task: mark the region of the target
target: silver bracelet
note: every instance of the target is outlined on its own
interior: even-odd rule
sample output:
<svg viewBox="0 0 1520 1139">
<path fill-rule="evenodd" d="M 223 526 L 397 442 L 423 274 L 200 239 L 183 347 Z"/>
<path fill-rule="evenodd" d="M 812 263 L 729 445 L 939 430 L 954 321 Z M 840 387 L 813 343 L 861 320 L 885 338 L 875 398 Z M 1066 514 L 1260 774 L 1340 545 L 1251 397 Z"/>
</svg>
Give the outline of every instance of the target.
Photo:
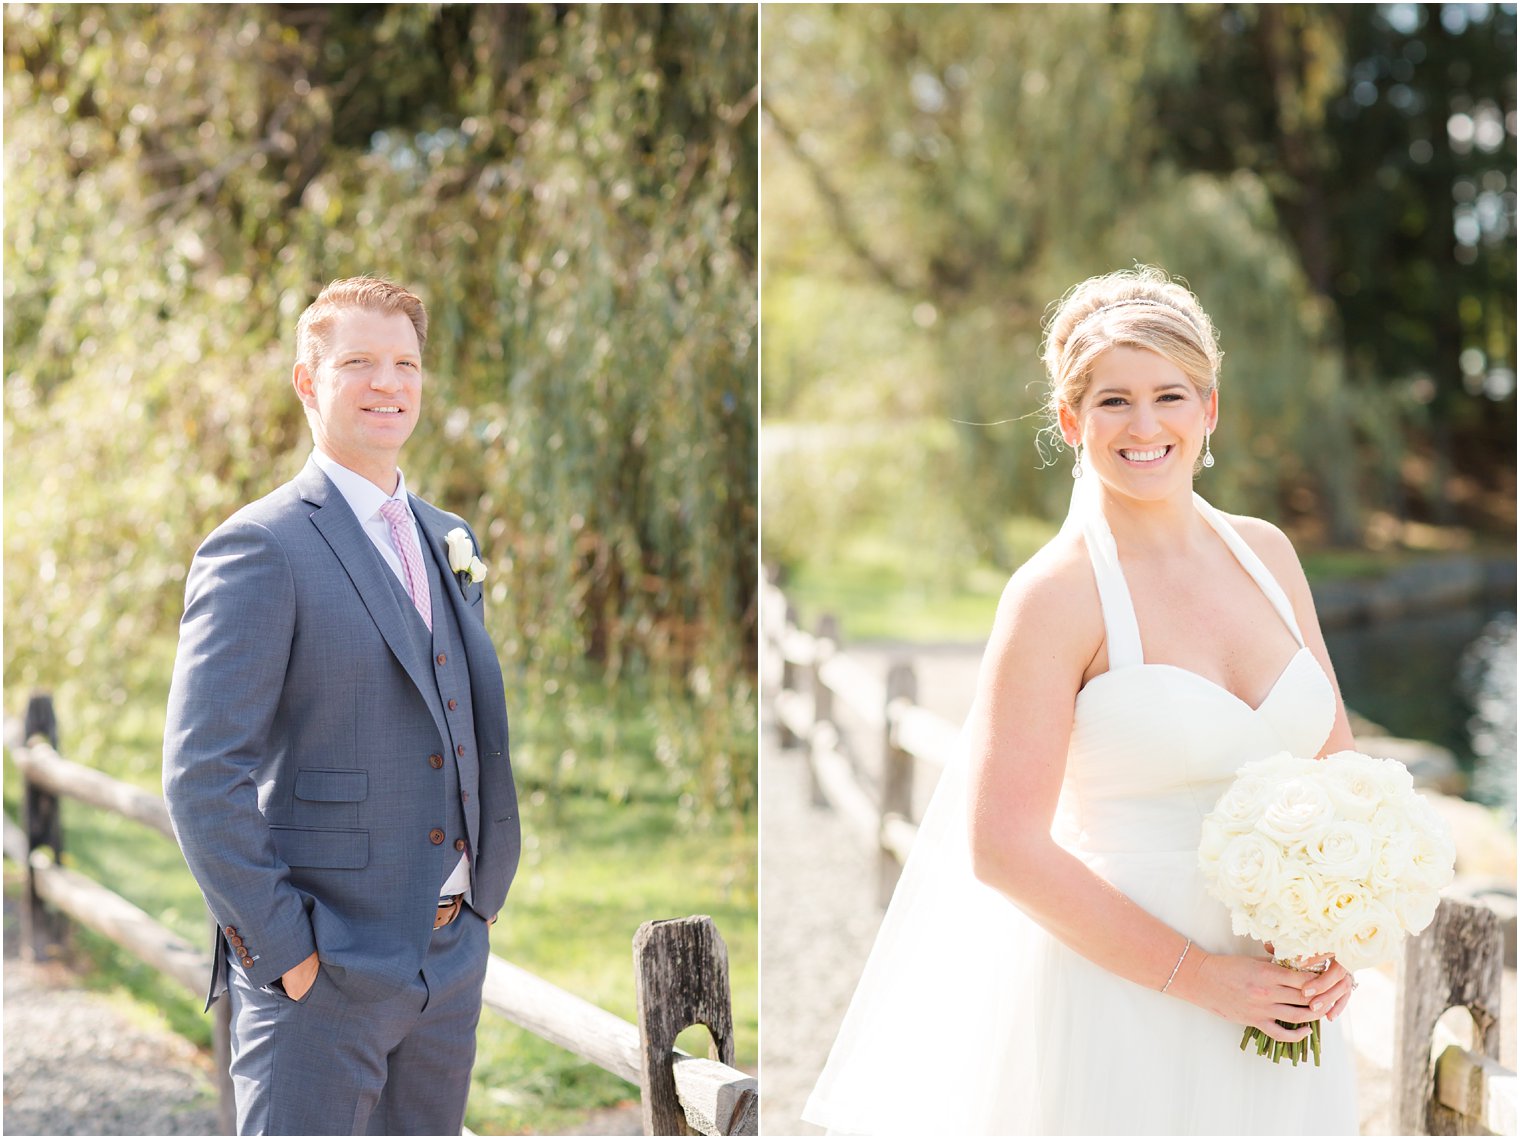
<svg viewBox="0 0 1520 1139">
<path fill-rule="evenodd" d="M 1170 976 L 1162 987 L 1160 992 L 1164 994 L 1167 990 L 1177 974 L 1178 971 L 1191 946 L 1191 939 L 1190 937 L 1186 939 L 1184 948 L 1176 962 Z"/>
</svg>

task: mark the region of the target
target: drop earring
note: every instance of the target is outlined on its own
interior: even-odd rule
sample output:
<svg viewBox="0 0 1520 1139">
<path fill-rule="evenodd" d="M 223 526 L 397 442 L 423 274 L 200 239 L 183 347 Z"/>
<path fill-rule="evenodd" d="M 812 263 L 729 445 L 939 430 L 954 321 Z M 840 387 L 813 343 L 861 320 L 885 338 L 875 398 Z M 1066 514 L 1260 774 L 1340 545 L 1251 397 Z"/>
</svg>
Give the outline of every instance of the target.
<svg viewBox="0 0 1520 1139">
<path fill-rule="evenodd" d="M 1211 453 L 1210 444 L 1210 433 L 1206 428 L 1205 437 L 1205 450 L 1202 462 L 1204 468 L 1212 468 L 1215 464 L 1215 460 Z"/>
<path fill-rule="evenodd" d="M 1075 480 L 1081 478 L 1083 474 L 1083 469 L 1081 463 L 1081 445 L 1078 443 L 1073 445 L 1075 460 L 1072 470 L 1072 476 Z"/>
</svg>

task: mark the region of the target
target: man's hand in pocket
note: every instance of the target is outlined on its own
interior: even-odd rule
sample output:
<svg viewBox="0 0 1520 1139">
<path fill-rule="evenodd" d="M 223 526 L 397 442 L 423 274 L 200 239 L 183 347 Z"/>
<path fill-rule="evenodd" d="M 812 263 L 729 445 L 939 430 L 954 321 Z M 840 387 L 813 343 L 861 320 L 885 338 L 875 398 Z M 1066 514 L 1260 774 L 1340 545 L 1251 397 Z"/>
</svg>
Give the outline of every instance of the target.
<svg viewBox="0 0 1520 1139">
<path fill-rule="evenodd" d="M 299 964 L 283 974 L 281 979 L 286 994 L 294 1000 L 299 1001 L 305 997 L 318 975 L 319 965 L 317 952 L 313 952 Z"/>
</svg>

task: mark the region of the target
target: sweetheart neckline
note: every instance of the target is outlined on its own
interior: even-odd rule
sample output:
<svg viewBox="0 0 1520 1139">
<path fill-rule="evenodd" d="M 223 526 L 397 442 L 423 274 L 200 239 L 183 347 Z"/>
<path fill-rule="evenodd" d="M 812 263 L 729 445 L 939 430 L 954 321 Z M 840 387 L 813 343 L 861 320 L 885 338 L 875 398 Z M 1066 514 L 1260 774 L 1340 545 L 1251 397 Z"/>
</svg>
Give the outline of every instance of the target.
<svg viewBox="0 0 1520 1139">
<path fill-rule="evenodd" d="M 1107 677 L 1120 676 L 1144 669 L 1162 669 L 1180 673 L 1196 679 L 1205 685 L 1221 693 L 1254 714 L 1259 714 L 1273 698 L 1284 680 L 1304 654 L 1314 657 L 1307 646 L 1301 646 L 1289 659 L 1270 686 L 1260 703 L 1254 707 L 1236 693 L 1215 681 L 1195 671 L 1176 665 L 1160 662 L 1144 662 L 1102 672 L 1090 680 L 1076 693 L 1078 701 L 1097 683 Z M 1320 667 L 1319 672 L 1323 677 L 1324 673 Z"/>
</svg>

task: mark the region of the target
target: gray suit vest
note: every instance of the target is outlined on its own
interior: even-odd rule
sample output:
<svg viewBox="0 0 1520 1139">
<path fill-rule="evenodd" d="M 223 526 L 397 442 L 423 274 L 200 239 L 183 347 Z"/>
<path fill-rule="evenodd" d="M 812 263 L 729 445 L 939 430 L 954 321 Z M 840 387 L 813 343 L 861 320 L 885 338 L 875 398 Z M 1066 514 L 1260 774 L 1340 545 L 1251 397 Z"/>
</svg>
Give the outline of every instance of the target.
<svg viewBox="0 0 1520 1139">
<path fill-rule="evenodd" d="M 422 541 L 422 559 L 429 575 L 433 625 L 431 636 L 401 582 L 388 568 L 386 577 L 396 591 L 408 617 L 407 631 L 419 659 L 428 660 L 434 684 L 422 694 L 449 729 L 439 769 L 445 812 L 443 840 L 437 844 L 441 853 L 438 881 L 440 888 L 451 873 L 461 853 L 470 852 L 472 881 L 480 825 L 478 788 L 480 772 L 468 667 L 452 598 L 454 584 L 434 559 L 429 542 Z"/>
</svg>

